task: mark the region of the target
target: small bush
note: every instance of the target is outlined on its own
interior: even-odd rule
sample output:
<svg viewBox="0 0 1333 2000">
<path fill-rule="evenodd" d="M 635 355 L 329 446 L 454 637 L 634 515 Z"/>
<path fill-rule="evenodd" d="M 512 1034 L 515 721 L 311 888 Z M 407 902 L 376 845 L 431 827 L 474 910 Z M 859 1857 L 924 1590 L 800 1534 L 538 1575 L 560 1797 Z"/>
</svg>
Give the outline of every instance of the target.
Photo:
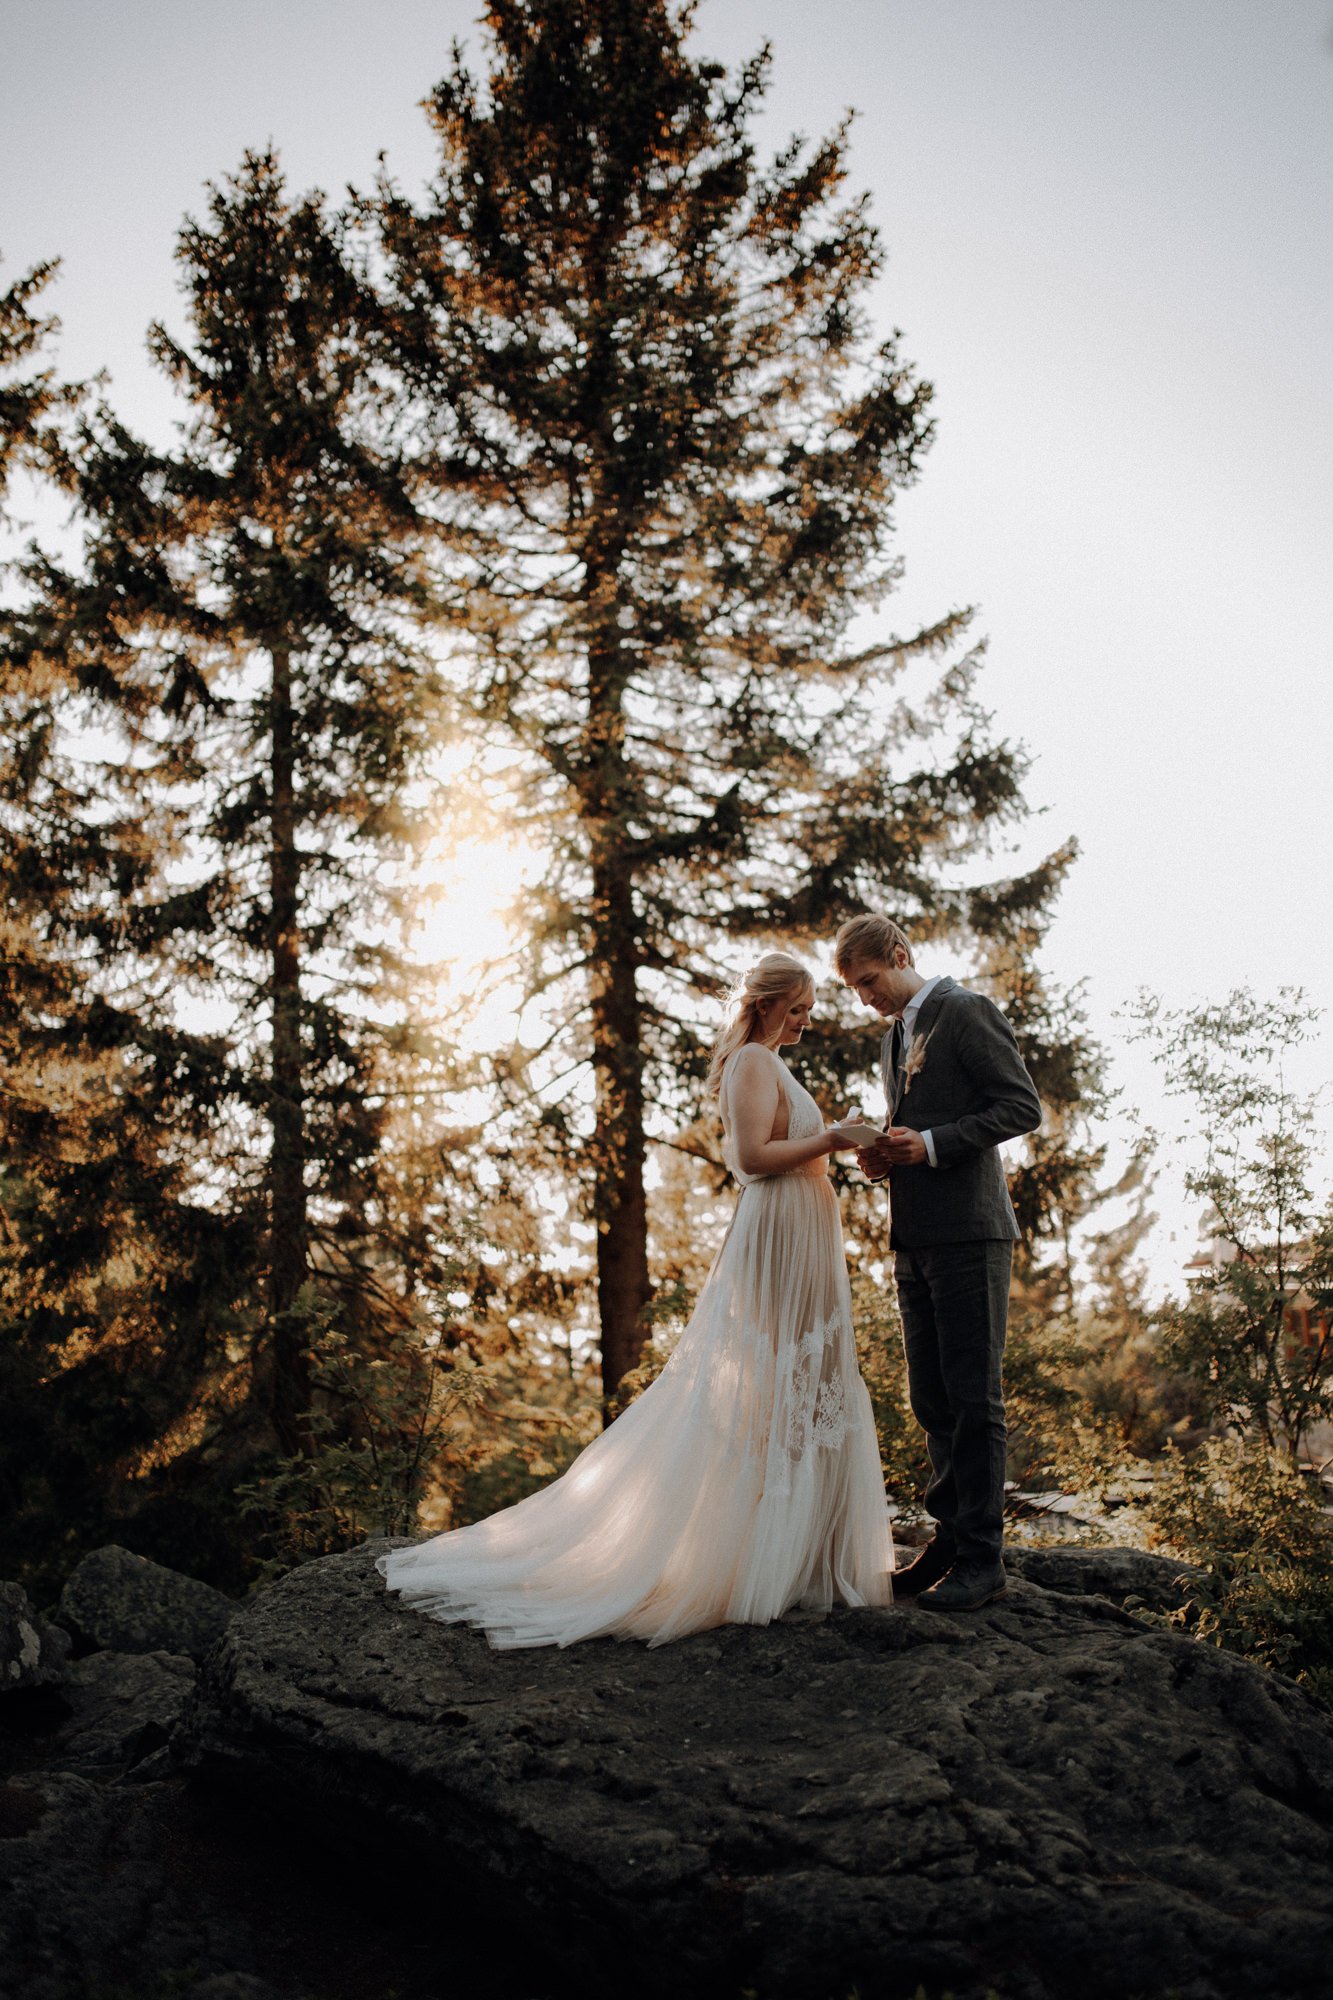
<svg viewBox="0 0 1333 2000">
<path fill-rule="evenodd" d="M 254 1524 L 263 1582 L 306 1560 L 354 1547 L 367 1536 L 411 1534 L 416 1527 L 420 1503 L 451 1442 L 484 1395 L 486 1373 L 465 1348 L 437 1351 L 419 1340 L 404 1342 L 382 1354 L 366 1354 L 319 1304 L 304 1295 L 300 1307 L 309 1329 L 306 1355 L 314 1397 L 309 1417 L 310 1449 L 304 1453 L 270 1460 L 253 1478 L 235 1487 L 240 1513 Z"/>
<path fill-rule="evenodd" d="M 1208 1642 L 1295 1678 L 1323 1701 L 1333 1706 L 1333 1522 L 1322 1504 L 1322 1490 L 1257 1441 L 1231 1435 L 1211 1440 L 1191 1453 L 1170 1452 L 1151 1502 L 1151 1538 L 1207 1571 L 1182 1609 L 1168 1614 L 1168 1620 Z"/>
</svg>

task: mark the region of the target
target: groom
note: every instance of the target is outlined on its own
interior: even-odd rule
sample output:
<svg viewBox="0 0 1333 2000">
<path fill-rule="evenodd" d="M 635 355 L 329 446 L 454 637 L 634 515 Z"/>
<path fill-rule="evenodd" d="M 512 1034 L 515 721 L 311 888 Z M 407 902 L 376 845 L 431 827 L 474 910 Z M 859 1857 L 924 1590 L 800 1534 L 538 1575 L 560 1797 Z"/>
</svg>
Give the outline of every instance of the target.
<svg viewBox="0 0 1333 2000">
<path fill-rule="evenodd" d="M 932 1470 L 924 1501 L 936 1524 L 934 1537 L 917 1559 L 894 1576 L 895 1597 L 913 1596 L 932 1610 L 973 1610 L 1005 1593 L 1006 1577 L 1001 1557 L 1006 1435 L 1000 1376 L 1014 1240 L 1019 1236 L 997 1147 L 1041 1123 L 1041 1105 L 1005 1016 L 989 999 L 946 976 L 925 980 L 915 969 L 908 939 L 891 919 L 867 914 L 843 924 L 835 941 L 835 967 L 846 985 L 890 1023 L 881 1050 L 881 1070 L 889 1112 L 888 1131 L 857 1156 L 869 1178 L 890 1182 L 891 1236 L 913 1414 L 925 1431 Z"/>
</svg>

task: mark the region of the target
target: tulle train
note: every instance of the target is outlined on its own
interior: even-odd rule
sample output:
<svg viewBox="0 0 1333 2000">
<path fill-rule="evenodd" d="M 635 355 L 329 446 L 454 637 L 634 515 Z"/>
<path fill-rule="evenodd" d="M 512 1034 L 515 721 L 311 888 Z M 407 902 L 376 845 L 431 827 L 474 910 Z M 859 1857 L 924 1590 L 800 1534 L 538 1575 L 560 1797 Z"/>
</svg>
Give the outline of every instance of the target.
<svg viewBox="0 0 1333 2000">
<path fill-rule="evenodd" d="M 869 1397 L 856 1367 L 839 1212 L 821 1160 L 818 1171 L 761 1179 L 742 1187 L 732 1225 L 677 1347 L 657 1380 L 547 1488 L 489 1518 L 380 1558 L 377 1567 L 408 1606 L 436 1618 L 479 1625 L 496 1647 L 559 1645 L 606 1634 L 659 1644 L 724 1622 L 766 1623 L 794 1606 L 884 1604 L 891 1599 L 892 1544 Z"/>
</svg>

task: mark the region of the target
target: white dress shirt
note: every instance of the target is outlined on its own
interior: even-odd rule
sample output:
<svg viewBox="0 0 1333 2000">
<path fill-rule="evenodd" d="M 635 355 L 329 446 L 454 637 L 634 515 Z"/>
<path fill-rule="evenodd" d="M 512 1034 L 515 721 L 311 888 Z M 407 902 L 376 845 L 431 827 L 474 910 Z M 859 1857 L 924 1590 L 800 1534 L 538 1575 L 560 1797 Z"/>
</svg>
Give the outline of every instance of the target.
<svg viewBox="0 0 1333 2000">
<path fill-rule="evenodd" d="M 903 1031 L 901 1046 L 901 1061 L 905 1066 L 915 1032 L 915 1025 L 921 1007 L 943 975 L 936 975 L 923 983 L 904 1008 L 900 1017 Z M 924 1130 L 920 1135 L 924 1143 L 929 1164 L 934 1169 L 938 1164 L 931 1130 Z"/>
</svg>

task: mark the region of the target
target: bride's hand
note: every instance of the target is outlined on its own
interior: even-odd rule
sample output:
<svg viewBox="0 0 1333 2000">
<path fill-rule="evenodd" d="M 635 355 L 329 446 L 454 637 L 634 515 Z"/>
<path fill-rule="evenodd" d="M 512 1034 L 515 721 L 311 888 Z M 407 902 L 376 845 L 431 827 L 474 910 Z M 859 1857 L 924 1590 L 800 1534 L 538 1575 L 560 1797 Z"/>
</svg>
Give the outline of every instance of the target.
<svg viewBox="0 0 1333 2000">
<path fill-rule="evenodd" d="M 864 1121 L 856 1118 L 849 1118 L 825 1129 L 829 1153 L 845 1150 L 855 1150 L 865 1147 L 868 1135 L 873 1130 Z"/>
</svg>

